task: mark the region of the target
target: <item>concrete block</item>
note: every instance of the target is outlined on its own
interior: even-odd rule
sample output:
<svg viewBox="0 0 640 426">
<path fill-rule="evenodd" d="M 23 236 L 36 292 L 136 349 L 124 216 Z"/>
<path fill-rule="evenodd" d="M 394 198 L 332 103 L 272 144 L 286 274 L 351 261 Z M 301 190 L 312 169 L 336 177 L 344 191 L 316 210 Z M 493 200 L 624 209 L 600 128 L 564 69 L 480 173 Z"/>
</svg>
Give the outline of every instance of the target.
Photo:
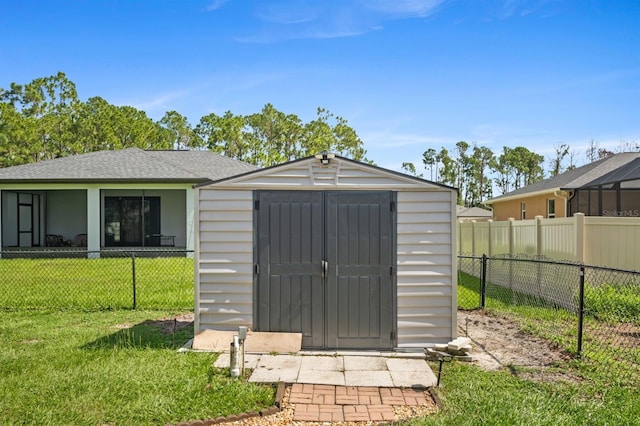
<svg viewBox="0 0 640 426">
<path fill-rule="evenodd" d="M 468 345 L 471 343 L 471 339 L 466 337 L 459 337 L 448 343 L 448 350 L 459 350 L 463 347 Z"/>
</svg>

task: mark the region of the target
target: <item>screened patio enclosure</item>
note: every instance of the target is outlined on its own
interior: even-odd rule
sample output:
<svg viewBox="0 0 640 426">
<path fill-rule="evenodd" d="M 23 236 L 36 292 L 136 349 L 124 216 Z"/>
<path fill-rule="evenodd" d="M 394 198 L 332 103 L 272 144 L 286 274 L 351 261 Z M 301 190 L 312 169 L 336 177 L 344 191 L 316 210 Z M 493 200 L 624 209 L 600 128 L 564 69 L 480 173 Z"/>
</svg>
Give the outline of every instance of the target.
<svg viewBox="0 0 640 426">
<path fill-rule="evenodd" d="M 188 248 L 188 214 L 187 189 L 63 189 L 31 190 L 27 188 L 18 188 L 10 190 L 2 190 L 0 199 L 1 221 L 1 241 L 3 250 L 20 249 L 60 249 L 69 248 L 95 250 L 114 248 L 149 247 Z"/>
<path fill-rule="evenodd" d="M 580 188 L 573 190 L 568 202 L 568 216 L 579 212 L 589 216 L 639 217 L 640 217 L 640 157 L 617 169 L 596 179 Z"/>
</svg>

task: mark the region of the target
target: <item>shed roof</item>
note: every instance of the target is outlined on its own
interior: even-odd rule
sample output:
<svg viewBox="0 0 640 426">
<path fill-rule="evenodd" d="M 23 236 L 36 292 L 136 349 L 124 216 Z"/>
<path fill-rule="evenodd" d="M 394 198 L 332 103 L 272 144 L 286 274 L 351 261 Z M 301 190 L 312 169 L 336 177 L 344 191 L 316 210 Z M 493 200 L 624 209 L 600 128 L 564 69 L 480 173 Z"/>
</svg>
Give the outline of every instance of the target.
<svg viewBox="0 0 640 426">
<path fill-rule="evenodd" d="M 259 187 L 274 186 L 273 181 L 268 178 L 279 180 L 275 186 L 287 186 L 291 188 L 313 187 L 317 189 L 323 186 L 332 186 L 336 188 L 370 187 L 391 189 L 400 188 L 428 188 L 441 190 L 458 191 L 452 187 L 413 176 L 335 155 L 328 165 L 322 165 L 315 156 L 306 157 L 281 164 L 257 170 L 253 170 L 236 176 L 230 176 L 198 184 L 197 187 L 213 185 L 219 186 L 230 185 L 238 185 L 246 187 Z"/>
<path fill-rule="evenodd" d="M 208 151 L 169 150 L 165 151 L 149 151 L 136 148 L 130 148 L 122 150 L 101 151 L 77 155 L 0 169 L 0 182 L 8 183 L 35 182 L 88 182 L 111 181 L 136 182 L 176 182 L 197 183 L 231 176 L 257 169 L 255 166 Z"/>
</svg>

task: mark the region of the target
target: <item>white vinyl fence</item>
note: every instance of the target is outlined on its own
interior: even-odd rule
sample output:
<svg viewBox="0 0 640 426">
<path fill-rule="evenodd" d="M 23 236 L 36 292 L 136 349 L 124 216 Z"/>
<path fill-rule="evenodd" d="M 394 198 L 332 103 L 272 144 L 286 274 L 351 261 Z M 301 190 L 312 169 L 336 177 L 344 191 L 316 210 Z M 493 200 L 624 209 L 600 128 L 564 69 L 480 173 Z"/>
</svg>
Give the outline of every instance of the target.
<svg viewBox="0 0 640 426">
<path fill-rule="evenodd" d="M 457 223 L 458 254 L 479 256 L 485 254 L 490 257 L 527 255 L 543 257 L 560 261 L 580 262 L 588 265 L 631 270 L 640 270 L 640 218 L 618 217 L 604 217 L 586 216 L 578 212 L 574 217 L 546 219 L 539 216 L 532 220 L 513 220 L 494 222 L 483 222 Z"/>
</svg>

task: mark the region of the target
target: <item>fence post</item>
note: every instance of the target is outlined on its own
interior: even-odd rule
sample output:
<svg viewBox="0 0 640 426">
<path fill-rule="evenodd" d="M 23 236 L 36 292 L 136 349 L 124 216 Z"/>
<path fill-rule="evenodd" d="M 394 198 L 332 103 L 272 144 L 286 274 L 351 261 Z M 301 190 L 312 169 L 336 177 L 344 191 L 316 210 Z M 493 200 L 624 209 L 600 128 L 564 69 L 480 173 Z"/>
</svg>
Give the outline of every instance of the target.
<svg viewBox="0 0 640 426">
<path fill-rule="evenodd" d="M 457 221 L 458 233 L 458 254 L 460 255 L 464 253 L 464 248 L 463 243 L 464 245 L 463 228 L 463 222 L 461 219 Z"/>
<path fill-rule="evenodd" d="M 510 260 L 509 263 L 509 284 L 513 283 L 513 261 L 515 241 L 514 232 L 513 228 L 515 219 L 510 217 L 508 220 L 508 252 Z"/>
<path fill-rule="evenodd" d="M 544 252 L 543 249 L 543 235 L 542 222 L 543 216 L 539 215 L 535 216 L 536 248 L 536 256 L 539 260 L 541 258 Z"/>
<path fill-rule="evenodd" d="M 513 218 L 509 218 L 508 221 L 508 252 L 510 257 L 513 257 L 515 248 L 515 237 L 513 228 L 514 226 L 515 219 Z"/>
<path fill-rule="evenodd" d="M 542 221 L 544 216 L 538 215 L 535 216 L 536 248 L 536 259 L 539 260 L 543 258 L 544 250 L 543 246 L 544 242 Z M 542 270 L 542 264 L 537 262 L 536 267 L 536 272 L 537 294 L 538 297 L 542 297 L 543 293 Z"/>
<path fill-rule="evenodd" d="M 132 283 L 133 305 L 133 309 L 136 309 L 137 304 L 136 285 L 136 263 L 135 252 L 132 252 Z"/>
<path fill-rule="evenodd" d="M 585 230 L 585 217 L 584 213 L 577 213 L 574 215 L 575 239 L 575 243 L 576 261 L 582 263 L 584 262 L 585 258 L 584 238 Z"/>
<path fill-rule="evenodd" d="M 470 221 L 471 225 L 471 233 L 472 237 L 471 239 L 472 247 L 471 245 L 472 255 L 475 256 L 476 254 L 476 240 L 475 225 L 476 221 L 474 220 L 472 220 Z"/>
<path fill-rule="evenodd" d="M 487 233 L 488 243 L 487 241 L 488 247 L 488 256 L 491 257 L 493 256 L 493 246 L 492 239 L 493 241 L 492 226 L 493 221 L 494 220 L 491 219 L 487 220 Z"/>
<path fill-rule="evenodd" d="M 580 265 L 580 274 L 579 297 L 578 320 L 577 352 L 578 356 L 581 356 L 582 349 L 583 343 L 583 329 L 584 307 L 584 301 L 585 279 L 585 267 L 582 265 Z"/>
<path fill-rule="evenodd" d="M 480 305 L 483 310 L 486 306 L 486 287 L 487 265 L 487 258 L 486 254 L 483 254 L 482 257 L 481 279 L 480 292 Z"/>
</svg>

